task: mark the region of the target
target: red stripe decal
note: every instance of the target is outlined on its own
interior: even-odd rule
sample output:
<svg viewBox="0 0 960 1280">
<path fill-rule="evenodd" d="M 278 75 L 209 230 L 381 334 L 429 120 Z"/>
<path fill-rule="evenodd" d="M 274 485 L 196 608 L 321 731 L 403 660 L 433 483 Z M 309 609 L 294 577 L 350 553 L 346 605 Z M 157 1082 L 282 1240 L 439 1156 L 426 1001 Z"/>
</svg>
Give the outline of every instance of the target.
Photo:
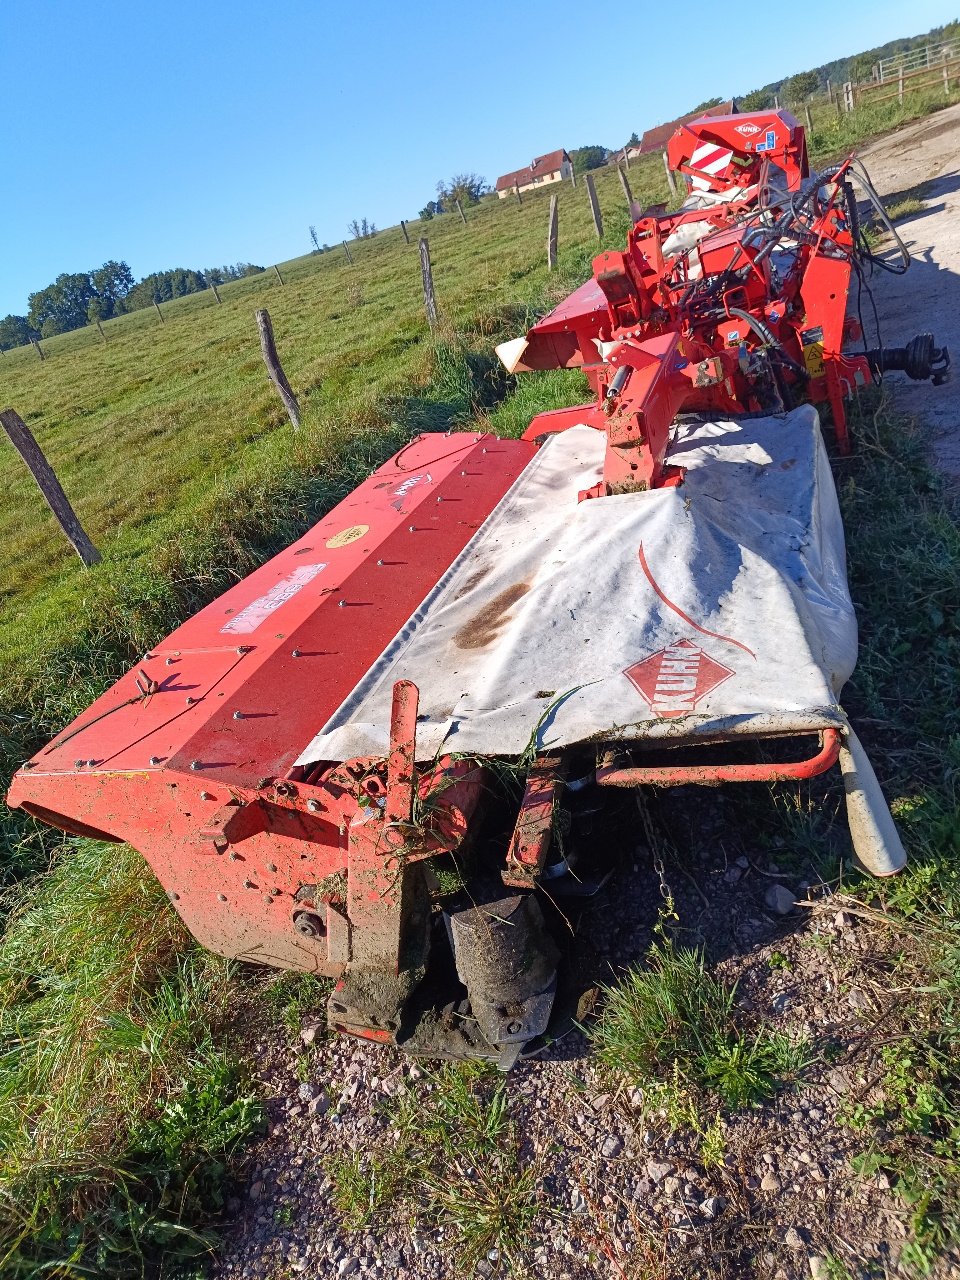
<svg viewBox="0 0 960 1280">
<path fill-rule="evenodd" d="M 641 566 L 650 584 L 658 597 L 674 612 L 697 631 L 707 636 L 732 644 L 745 652 L 756 661 L 756 654 L 744 644 L 733 638 L 709 630 L 699 625 L 682 610 L 664 593 L 655 580 L 648 565 L 642 545 L 640 544 L 638 553 Z"/>
</svg>

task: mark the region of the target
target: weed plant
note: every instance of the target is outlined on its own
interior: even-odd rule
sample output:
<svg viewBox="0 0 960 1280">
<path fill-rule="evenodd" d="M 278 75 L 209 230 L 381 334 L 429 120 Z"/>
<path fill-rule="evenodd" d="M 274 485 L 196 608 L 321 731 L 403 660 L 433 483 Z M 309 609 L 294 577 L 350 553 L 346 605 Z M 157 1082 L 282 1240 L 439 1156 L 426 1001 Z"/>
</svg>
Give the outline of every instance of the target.
<svg viewBox="0 0 960 1280">
<path fill-rule="evenodd" d="M 697 1127 L 705 1103 L 713 1099 L 732 1109 L 766 1101 L 784 1081 L 796 1078 L 807 1060 L 807 1046 L 761 1024 L 749 1027 L 735 1002 L 735 992 L 710 973 L 701 951 L 678 947 L 666 938 L 653 945 L 645 966 L 631 969 L 617 985 L 606 989 L 604 1011 L 591 1033 L 599 1058 L 608 1068 L 642 1090 L 647 1111 L 665 1110 L 669 1122 Z"/>
<path fill-rule="evenodd" d="M 419 1224 L 452 1232 L 456 1251 L 467 1274 L 478 1261 L 494 1251 L 512 1268 L 516 1266 L 527 1234 L 539 1208 L 537 1169 L 521 1160 L 519 1135 L 509 1109 L 505 1081 L 492 1067 L 483 1063 L 450 1064 L 425 1073 L 424 1088 L 409 1088 L 389 1105 L 393 1142 L 386 1151 L 345 1154 L 327 1163 L 335 1202 L 347 1225 L 357 1231 L 399 1213 L 408 1214 Z"/>
</svg>

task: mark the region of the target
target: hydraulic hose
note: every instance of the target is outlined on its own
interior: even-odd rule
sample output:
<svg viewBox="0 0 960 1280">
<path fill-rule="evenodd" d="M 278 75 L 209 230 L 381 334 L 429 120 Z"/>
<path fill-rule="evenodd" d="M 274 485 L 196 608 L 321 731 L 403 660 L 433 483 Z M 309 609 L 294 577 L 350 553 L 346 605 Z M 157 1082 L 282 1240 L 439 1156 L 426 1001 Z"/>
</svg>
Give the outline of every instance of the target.
<svg viewBox="0 0 960 1280">
<path fill-rule="evenodd" d="M 746 322 L 765 345 L 772 347 L 776 350 L 782 363 L 799 377 L 806 381 L 809 376 L 804 368 L 787 354 L 782 345 L 770 328 L 762 321 L 745 310 L 734 307 L 727 307 L 729 314 Z"/>
</svg>

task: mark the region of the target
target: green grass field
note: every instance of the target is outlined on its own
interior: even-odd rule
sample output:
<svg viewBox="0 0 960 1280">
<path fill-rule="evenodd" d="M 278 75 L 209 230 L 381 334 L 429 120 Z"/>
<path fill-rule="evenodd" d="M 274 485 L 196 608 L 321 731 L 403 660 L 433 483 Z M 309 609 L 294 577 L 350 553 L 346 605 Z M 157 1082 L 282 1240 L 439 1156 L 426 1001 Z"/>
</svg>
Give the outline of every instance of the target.
<svg viewBox="0 0 960 1280">
<path fill-rule="evenodd" d="M 456 214 L 411 226 L 412 246 L 394 228 L 351 246 L 352 267 L 340 251 L 281 263 L 285 287 L 270 272 L 221 287 L 222 307 L 207 292 L 164 305 L 165 324 L 149 309 L 106 324 L 107 344 L 90 328 L 47 341 L 45 362 L 23 348 L 0 359 L 0 398 L 23 415 L 47 453 L 105 563 L 86 572 L 61 536 L 13 450 L 0 448 L 0 599 L 0 755 L 6 773 L 172 626 L 304 528 L 414 432 L 482 420 L 505 432 L 520 432 L 533 413 L 583 396 L 578 375 L 529 376 L 516 387 L 499 373 L 490 350 L 585 277 L 597 246 L 582 183 L 560 189 L 560 270 L 550 277 L 545 264 L 547 193 L 472 207 L 465 228 Z M 0 869 L 10 921 L 0 947 L 0 1272 L 14 1276 L 134 1275 L 160 1252 L 203 1255 L 209 1244 L 204 1224 L 223 1202 L 224 1168 L 259 1123 L 257 1106 L 228 1042 L 226 1000 L 257 1002 L 262 983 L 196 951 L 133 855 L 115 848 L 57 837 L 7 813 L 0 829 Z M 896 460 L 901 506 L 872 510 L 886 463 L 868 454 L 865 488 L 847 494 L 848 515 L 858 523 L 858 580 L 879 591 L 888 580 L 879 570 L 898 536 L 916 539 L 917 519 L 944 563 L 960 559 L 913 445 Z M 813 144 L 820 159 L 935 106 L 936 99 L 908 98 L 904 105 L 837 118 L 830 108 L 815 109 Z M 303 428 L 293 434 L 262 366 L 253 311 L 268 306 L 286 371 L 302 402 Z M 934 892 L 947 872 L 937 833 L 954 810 L 943 788 L 910 813 Z M 610 245 L 622 243 L 628 223 L 624 198 L 613 169 L 595 174 Z M 424 321 L 416 238 L 421 233 L 429 239 L 443 330 L 432 338 Z M 868 648 L 861 662 L 863 698 L 893 696 L 887 651 Z M 885 645 L 893 617 L 916 645 L 916 611 L 905 581 L 878 624 Z M 635 197 L 648 203 L 668 195 L 657 157 L 629 170 Z M 924 737 L 948 730 L 942 702 L 922 707 Z"/>
</svg>

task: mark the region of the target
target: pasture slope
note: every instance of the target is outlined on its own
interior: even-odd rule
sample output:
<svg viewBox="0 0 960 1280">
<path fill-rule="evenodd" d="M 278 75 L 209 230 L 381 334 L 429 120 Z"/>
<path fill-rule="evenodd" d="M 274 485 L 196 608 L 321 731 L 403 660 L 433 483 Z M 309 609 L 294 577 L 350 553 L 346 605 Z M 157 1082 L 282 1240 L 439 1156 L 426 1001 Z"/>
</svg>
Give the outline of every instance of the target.
<svg viewBox="0 0 960 1280">
<path fill-rule="evenodd" d="M 863 405 L 860 455 L 840 473 L 865 650 L 848 705 L 869 730 L 912 848 L 913 870 L 886 889 L 849 882 L 802 927 L 766 921 L 742 872 L 834 888 L 845 849 L 829 783 L 778 795 L 745 789 L 713 806 L 646 814 L 643 863 L 614 911 L 608 901 L 595 922 L 615 967 L 640 962 L 655 928 L 663 935 L 647 981 L 634 977 L 597 1026 L 598 1057 L 580 1036 L 500 1083 L 473 1069 L 412 1076 L 366 1049 L 300 1039 L 301 1019 L 323 1006 L 318 983 L 234 968 L 193 948 L 135 854 L 86 841 L 58 840 L 6 814 L 0 846 L 9 918 L 0 960 L 0 1270 L 8 1275 L 196 1275 L 226 1208 L 238 1222 L 222 1271 L 251 1277 L 403 1267 L 409 1277 L 528 1268 L 541 1275 L 798 1275 L 863 1275 L 899 1263 L 945 1275 L 957 1231 L 956 986 L 959 958 L 956 855 L 957 542 L 947 497 L 925 464 L 921 437 L 884 400 Z M 580 398 L 577 376 L 530 378 L 515 390 L 490 359 L 490 347 L 585 276 L 596 245 L 582 184 L 560 193 L 560 271 L 545 272 L 546 197 L 481 205 L 410 229 L 429 236 L 443 327 L 432 339 L 424 323 L 416 252 L 395 228 L 340 252 L 281 263 L 285 287 L 270 272 L 202 294 L 120 320 L 46 342 L 47 361 L 22 348 L 0 364 L 1 396 L 27 419 L 55 466 L 105 564 L 85 574 L 54 530 L 15 457 L 2 453 L 0 739 L 7 771 L 176 621 L 318 516 L 413 431 L 485 421 L 514 432 L 538 409 Z M 821 158 L 939 103 L 911 101 L 842 118 L 817 110 L 813 144 Z M 293 435 L 261 367 L 252 311 L 268 305 L 286 370 L 304 408 L 304 429 Z M 627 212 L 615 173 L 596 174 L 610 244 L 623 242 Z M 231 1176 L 259 1131 L 259 1200 L 229 1200 Z M 680 988 L 696 996 L 684 1009 L 694 1037 L 664 1042 L 663 1011 Z M 658 160 L 629 172 L 638 199 L 666 198 Z M 930 654 L 927 684 L 907 687 L 899 678 L 903 656 L 921 645 Z M 298 1124 L 297 1084 L 315 1105 L 305 1131 Z M 764 1151 L 779 1190 L 760 1191 Z M 712 974 L 689 952 L 704 945 Z M 475 1171 L 450 1181 L 459 1158 Z"/>
</svg>

